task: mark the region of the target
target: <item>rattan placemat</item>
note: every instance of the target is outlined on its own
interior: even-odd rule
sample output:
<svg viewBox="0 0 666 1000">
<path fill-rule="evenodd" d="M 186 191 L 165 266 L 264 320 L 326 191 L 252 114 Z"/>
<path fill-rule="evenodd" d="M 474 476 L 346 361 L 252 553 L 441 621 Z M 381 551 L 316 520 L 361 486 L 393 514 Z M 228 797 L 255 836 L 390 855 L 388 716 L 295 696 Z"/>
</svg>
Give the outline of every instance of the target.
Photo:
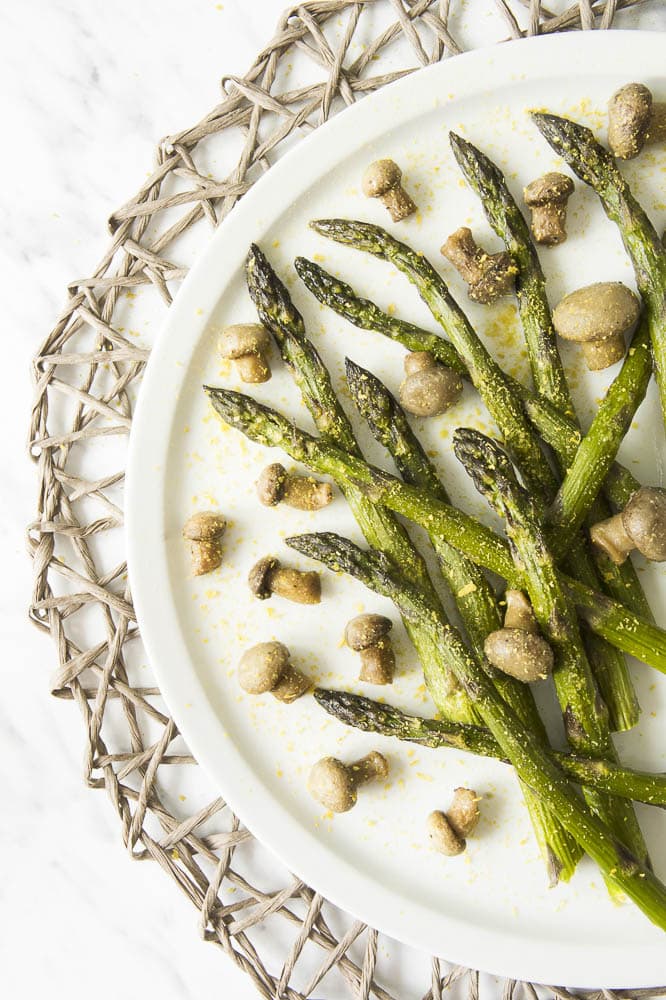
<svg viewBox="0 0 666 1000">
<path fill-rule="evenodd" d="M 30 429 L 30 451 L 38 472 L 37 517 L 28 530 L 35 575 L 30 617 L 56 642 L 58 662 L 52 693 L 77 703 L 86 729 L 85 779 L 91 788 L 105 789 L 118 818 L 124 842 L 133 859 L 154 859 L 199 910 L 201 935 L 219 945 L 253 980 L 260 995 L 267 998 L 356 997 L 439 999 L 454 984 L 475 1000 L 480 988 L 479 973 L 421 955 L 422 982 L 415 982 L 413 957 L 406 978 L 404 948 L 342 913 L 276 863 L 242 826 L 196 766 L 150 680 L 127 583 L 122 528 L 124 449 L 131 426 L 133 403 L 149 351 L 147 329 L 132 328 L 134 300 L 140 296 L 153 319 L 161 319 L 198 248 L 280 152 L 355 100 L 418 68 L 462 52 L 454 33 L 460 0 L 310 0 L 283 13 L 273 37 L 243 78 L 224 77 L 222 101 L 199 123 L 159 143 L 156 168 L 134 197 L 111 215 L 111 246 L 90 277 L 69 284 L 67 304 L 34 360 L 35 400 Z M 505 37 L 573 29 L 610 28 L 617 12 L 641 0 L 582 0 L 558 16 L 538 2 L 483 0 L 476 5 L 481 18 L 495 5 L 503 17 Z M 309 84 L 290 90 L 290 70 L 296 59 L 307 65 Z M 535 997 L 533 986 L 509 981 L 498 986 L 507 1000 L 520 988 Z M 659 996 L 666 990 L 636 990 L 623 996 Z M 550 991 L 568 1000 L 570 992 L 553 986 Z M 606 990 L 588 996 L 613 997 Z"/>
</svg>

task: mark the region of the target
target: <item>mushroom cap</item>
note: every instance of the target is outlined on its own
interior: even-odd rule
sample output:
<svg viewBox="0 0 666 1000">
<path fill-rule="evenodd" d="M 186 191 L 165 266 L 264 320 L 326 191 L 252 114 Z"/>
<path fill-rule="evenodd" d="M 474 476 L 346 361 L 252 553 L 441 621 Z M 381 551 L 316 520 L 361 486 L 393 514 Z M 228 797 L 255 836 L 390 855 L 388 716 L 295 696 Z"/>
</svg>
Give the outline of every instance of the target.
<svg viewBox="0 0 666 1000">
<path fill-rule="evenodd" d="M 308 789 L 311 795 L 326 808 L 334 812 L 346 812 L 354 806 L 357 800 L 356 784 L 349 768 L 341 761 L 333 757 L 324 757 L 315 764 L 311 770 L 308 780 Z"/>
<path fill-rule="evenodd" d="M 407 376 L 400 388 L 400 401 L 406 410 L 415 415 L 427 417 L 442 414 L 457 401 L 462 391 L 462 380 L 456 372 L 439 364 L 435 364 Z"/>
<path fill-rule="evenodd" d="M 345 641 L 350 648 L 356 651 L 360 651 L 374 645 L 391 631 L 393 624 L 389 618 L 378 614 L 367 613 L 357 616 L 350 620 L 345 629 Z"/>
<path fill-rule="evenodd" d="M 645 85 L 638 83 L 629 83 L 614 93 L 608 102 L 609 126 L 609 143 L 615 155 L 621 158 L 632 158 L 639 153 L 647 138 L 651 121 L 653 99 L 650 91 Z"/>
<path fill-rule="evenodd" d="M 524 188 L 524 195 L 525 203 L 531 207 L 538 207 L 549 203 L 566 201 L 574 191 L 574 182 L 570 177 L 559 172 L 549 172 L 534 180 Z"/>
<path fill-rule="evenodd" d="M 263 470 L 256 483 L 256 488 L 258 497 L 261 503 L 267 506 L 274 506 L 278 504 L 284 495 L 284 488 L 288 473 L 282 464 L 278 463 L 272 463 Z"/>
<path fill-rule="evenodd" d="M 454 797 L 447 814 L 449 822 L 460 837 L 465 838 L 471 834 L 477 826 L 480 819 L 479 803 L 480 799 L 476 792 L 463 786 L 454 788 Z"/>
<path fill-rule="evenodd" d="M 552 670 L 554 661 L 553 650 L 541 635 L 528 632 L 523 629 L 505 628 L 488 634 L 484 644 L 484 651 L 491 664 L 503 672 L 525 683 L 529 683 L 545 678 Z"/>
<path fill-rule="evenodd" d="M 581 288 L 564 297 L 553 312 L 553 325 L 561 338 L 577 342 L 585 342 L 605 339 L 623 334 L 635 324 L 640 314 L 640 304 L 635 294 L 621 282 L 599 282 Z"/>
<path fill-rule="evenodd" d="M 183 537 L 193 541 L 213 541 L 223 535 L 227 526 L 227 521 L 222 515 L 214 511 L 201 511 L 192 515 L 185 523 L 182 530 Z"/>
<path fill-rule="evenodd" d="M 654 487 L 641 487 L 632 496 L 622 512 L 622 522 L 625 530 L 636 547 L 647 559 L 659 562 L 666 561 L 666 489 Z"/>
<path fill-rule="evenodd" d="M 426 823 L 427 834 L 434 849 L 443 854 L 450 857 L 463 853 L 466 847 L 465 839 L 459 836 L 450 823 L 445 813 L 437 810 L 430 813 Z"/>
<path fill-rule="evenodd" d="M 380 197 L 400 183 L 402 175 L 400 167 L 391 159 L 380 159 L 370 164 L 363 173 L 362 186 L 363 194 L 369 197 Z"/>
<path fill-rule="evenodd" d="M 268 350 L 270 343 L 269 334 L 261 324 L 235 324 L 225 328 L 219 339 L 219 351 L 223 357 L 233 360 L 249 354 L 258 354 Z"/>
<path fill-rule="evenodd" d="M 269 641 L 257 644 L 244 652 L 240 660 L 238 668 L 238 677 L 241 687 L 250 694 L 260 694 L 273 690 L 289 662 L 289 650 L 284 644 L 278 641 Z"/>
<path fill-rule="evenodd" d="M 273 556 L 266 556 L 257 561 L 251 569 L 248 575 L 248 584 L 253 595 L 260 599 L 264 600 L 271 597 L 272 592 L 268 584 L 270 573 L 279 566 L 279 560 Z"/>
</svg>

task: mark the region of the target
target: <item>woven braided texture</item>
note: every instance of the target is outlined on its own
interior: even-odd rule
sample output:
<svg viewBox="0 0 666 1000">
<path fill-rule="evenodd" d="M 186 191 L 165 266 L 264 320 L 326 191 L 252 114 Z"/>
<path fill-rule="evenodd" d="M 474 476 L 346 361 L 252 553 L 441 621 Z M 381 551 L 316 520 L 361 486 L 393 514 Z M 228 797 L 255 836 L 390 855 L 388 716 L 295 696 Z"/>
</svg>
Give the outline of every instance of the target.
<svg viewBox="0 0 666 1000">
<path fill-rule="evenodd" d="M 156 168 L 134 197 L 112 215 L 110 248 L 90 277 L 70 284 L 66 306 L 34 361 L 35 401 L 29 433 L 39 481 L 37 516 L 28 533 L 35 574 L 31 618 L 56 644 L 58 665 L 52 685 L 54 695 L 77 703 L 85 731 L 85 778 L 90 788 L 105 789 L 120 823 L 123 840 L 133 859 L 154 859 L 199 911 L 201 935 L 218 945 L 252 978 L 261 997 L 300 1000 L 311 996 L 439 999 L 449 987 L 475 1000 L 480 991 L 480 974 L 421 956 L 422 981 L 415 981 L 413 954 L 406 977 L 405 948 L 342 913 L 276 863 L 250 835 L 213 790 L 185 746 L 149 677 L 127 583 L 122 531 L 122 488 L 125 450 L 138 385 L 149 354 L 147 330 L 136 336 L 138 299 L 154 327 L 210 233 L 279 153 L 345 106 L 411 71 L 462 51 L 454 35 L 456 0 L 311 0 L 284 13 L 271 40 L 243 79 L 229 76 L 222 81 L 223 99 L 201 122 L 159 144 Z M 582 0 L 557 17 L 536 2 L 480 0 L 479 17 L 498 8 L 504 37 L 572 29 L 609 28 L 618 12 L 639 0 Z M 289 70 L 298 59 L 309 85 L 289 90 Z M 499 988 L 509 1000 L 519 988 L 536 998 L 533 986 L 509 982 Z M 662 995 L 660 990 L 631 992 L 635 998 Z M 568 1000 L 567 990 L 552 988 L 556 995 Z M 606 990 L 588 996 L 610 997 Z"/>
</svg>

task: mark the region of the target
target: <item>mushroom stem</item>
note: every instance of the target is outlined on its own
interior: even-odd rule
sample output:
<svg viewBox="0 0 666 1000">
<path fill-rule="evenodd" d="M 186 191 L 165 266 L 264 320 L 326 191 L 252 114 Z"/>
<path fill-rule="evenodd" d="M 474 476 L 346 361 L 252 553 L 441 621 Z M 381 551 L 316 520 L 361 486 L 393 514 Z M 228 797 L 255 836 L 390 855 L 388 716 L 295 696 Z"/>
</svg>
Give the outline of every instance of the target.
<svg viewBox="0 0 666 1000">
<path fill-rule="evenodd" d="M 591 526 L 590 537 L 593 544 L 604 551 L 615 564 L 619 565 L 624 563 L 635 546 L 633 542 L 625 530 L 621 513 Z"/>
<path fill-rule="evenodd" d="M 548 246 L 561 244 L 566 238 L 566 225 L 567 206 L 563 203 L 551 203 L 547 205 L 536 205 L 532 207 L 531 228 L 536 242 Z"/>
<path fill-rule="evenodd" d="M 587 341 L 582 344 L 583 354 L 589 370 L 594 371 L 603 370 L 620 361 L 624 357 L 626 349 L 625 340 L 623 334 L 616 334 L 605 339 L 596 341 Z"/>
<path fill-rule="evenodd" d="M 284 669 L 282 674 L 277 683 L 271 692 L 277 700 L 288 704 L 292 702 L 309 690 L 312 685 L 312 681 L 298 670 L 289 662 Z"/>
<path fill-rule="evenodd" d="M 521 590 L 510 589 L 505 592 L 506 608 L 503 627 L 520 629 L 530 633 L 539 633 L 538 625 L 529 601 Z"/>
<path fill-rule="evenodd" d="M 650 561 L 661 562 L 666 561 L 666 490 L 656 487 L 642 487 L 633 494 L 624 508 L 618 515 L 593 525 L 590 532 L 593 543 L 605 551 L 614 562 L 620 564 L 626 560 L 630 552 L 635 548 Z"/>
<path fill-rule="evenodd" d="M 385 757 L 377 751 L 371 751 L 369 754 L 350 765 L 349 766 L 350 775 L 355 787 L 357 788 L 366 783 L 379 779 L 385 779 L 389 772 L 388 763 Z"/>
<path fill-rule="evenodd" d="M 395 655 L 389 638 L 382 638 L 374 645 L 360 652 L 361 664 L 359 675 L 359 680 L 366 683 L 383 685 L 392 683 L 395 669 Z"/>
<path fill-rule="evenodd" d="M 510 291 L 513 286 L 517 269 L 509 253 L 503 251 L 490 255 L 482 247 L 478 246 L 469 227 L 461 227 L 449 236 L 440 251 L 455 267 L 469 286 L 468 293 L 471 299 L 482 304 L 488 304 Z"/>
<path fill-rule="evenodd" d="M 293 602 L 310 605 L 321 603 L 321 580 L 319 574 L 315 571 L 302 571 L 289 567 L 278 566 L 268 573 L 268 586 L 272 592 Z"/>
<path fill-rule="evenodd" d="M 332 486 L 328 483 L 319 481 L 312 477 L 305 477 L 288 475 L 284 483 L 284 489 L 283 500 L 287 505 L 300 510 L 309 511 L 318 510 L 330 504 L 333 498 Z"/>
<path fill-rule="evenodd" d="M 394 222 L 400 221 L 412 214 L 416 211 L 416 205 L 407 193 L 402 186 L 398 185 L 379 197 L 381 202 L 388 210 Z"/>
</svg>

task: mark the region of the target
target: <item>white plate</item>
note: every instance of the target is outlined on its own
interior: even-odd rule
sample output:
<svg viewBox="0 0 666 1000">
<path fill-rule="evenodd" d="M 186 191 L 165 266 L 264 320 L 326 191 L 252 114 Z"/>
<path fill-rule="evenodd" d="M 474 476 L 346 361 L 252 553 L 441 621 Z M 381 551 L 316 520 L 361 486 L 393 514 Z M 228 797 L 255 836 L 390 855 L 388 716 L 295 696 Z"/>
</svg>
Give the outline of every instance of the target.
<svg viewBox="0 0 666 1000">
<path fill-rule="evenodd" d="M 346 352 L 397 388 L 404 351 L 377 335 L 357 331 L 314 301 L 293 274 L 292 260 L 299 253 L 315 258 L 400 315 L 433 326 L 415 292 L 389 266 L 322 240 L 306 228 L 308 219 L 335 215 L 388 223 L 384 207 L 361 196 L 362 167 L 376 157 L 390 156 L 400 163 L 420 214 L 391 229 L 442 264 L 442 270 L 499 361 L 527 378 L 524 352 L 511 300 L 491 308 L 473 307 L 438 249 L 448 232 L 469 223 L 486 246 L 498 248 L 477 200 L 462 180 L 447 143 L 449 128 L 463 133 L 500 163 L 517 195 L 524 183 L 558 163 L 525 114 L 529 107 L 546 107 L 603 129 L 605 101 L 615 88 L 630 79 L 642 79 L 663 96 L 664 35 L 614 32 L 575 34 L 494 46 L 428 68 L 364 100 L 326 125 L 274 166 L 219 228 L 178 293 L 148 366 L 132 430 L 127 503 L 130 577 L 142 634 L 167 703 L 194 754 L 250 830 L 304 880 L 345 909 L 392 936 L 461 963 L 514 977 L 582 986 L 648 986 L 666 980 L 666 939 L 635 908 L 610 903 L 596 868 L 585 860 L 571 885 L 549 890 L 514 777 L 502 764 L 457 753 L 421 750 L 350 730 L 325 715 L 309 696 L 286 708 L 268 696 L 253 698 L 241 693 L 234 674 L 239 655 L 251 643 L 277 636 L 291 647 L 296 663 L 326 685 L 355 688 L 356 658 L 340 642 L 345 621 L 362 608 L 388 613 L 394 621 L 399 674 L 387 700 L 431 714 L 418 665 L 393 607 L 348 579 L 325 573 L 323 603 L 313 608 L 253 600 L 244 580 L 256 558 L 271 552 L 300 567 L 308 563 L 283 545 L 286 534 L 327 528 L 363 540 L 341 498 L 317 515 L 260 507 L 252 485 L 263 465 L 280 458 L 219 425 L 200 388 L 204 382 L 245 389 L 216 353 L 216 335 L 223 324 L 256 319 L 244 286 L 243 263 L 250 241 L 258 242 L 288 283 L 314 342 L 342 387 L 342 362 Z M 553 301 L 566 291 L 598 278 L 634 282 L 620 240 L 590 191 L 578 183 L 569 212 L 570 239 L 564 246 L 542 253 Z M 388 785 L 364 790 L 353 813 L 331 819 L 309 797 L 304 786 L 310 765 L 325 753 L 349 759 L 377 746 L 389 753 L 392 769 Z M 428 851 L 423 821 L 431 809 L 446 807 L 453 787 L 465 783 L 484 795 L 482 825 L 462 858 L 446 859 Z M 637 730 L 617 739 L 626 762 L 664 769 L 663 711 L 666 703 L 665 678 L 635 663 L 634 674 L 645 712 Z M 459 423 L 487 427 L 478 399 L 470 391 L 452 413 L 419 426 L 428 447 L 436 450 L 454 498 L 470 512 L 493 521 L 450 452 L 450 433 Z M 216 506 L 231 519 L 223 568 L 208 577 L 191 579 L 180 527 L 194 510 Z M 660 480 L 662 435 L 656 398 L 651 390 L 622 453 L 648 483 Z M 645 154 L 627 169 L 648 209 L 663 226 L 663 152 Z M 312 427 L 295 387 L 274 355 L 274 378 L 251 392 Z M 582 362 L 576 348 L 563 352 L 581 415 L 588 421 L 595 401 L 614 372 L 576 378 Z M 666 876 L 664 813 L 640 809 L 655 865 Z M 652 566 L 643 575 L 656 607 L 664 608 L 664 568 Z M 362 433 L 369 457 L 386 465 L 386 456 Z"/>
</svg>

